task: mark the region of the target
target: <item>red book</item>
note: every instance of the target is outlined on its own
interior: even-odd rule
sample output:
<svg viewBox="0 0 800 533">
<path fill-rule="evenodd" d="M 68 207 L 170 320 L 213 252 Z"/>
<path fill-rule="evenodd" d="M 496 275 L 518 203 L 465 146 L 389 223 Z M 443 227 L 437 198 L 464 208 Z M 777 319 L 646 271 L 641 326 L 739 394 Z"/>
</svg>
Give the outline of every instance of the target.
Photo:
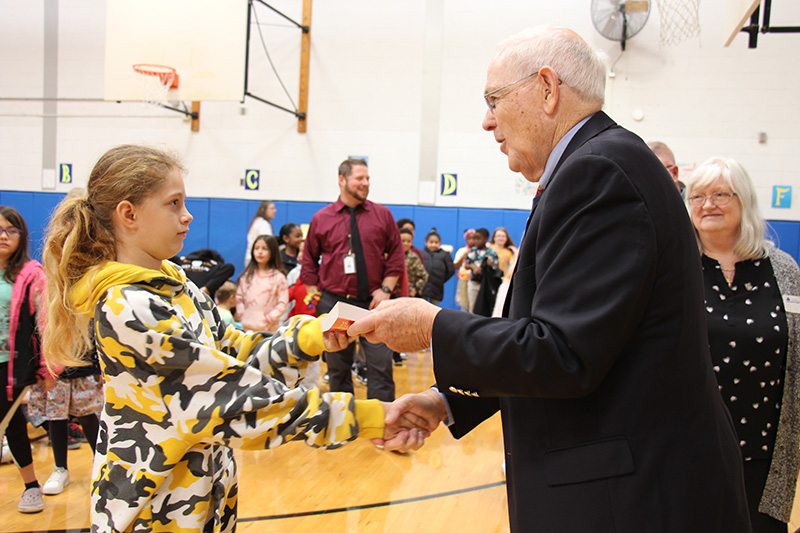
<svg viewBox="0 0 800 533">
<path fill-rule="evenodd" d="M 369 315 L 370 311 L 366 309 L 349 304 L 340 301 L 336 303 L 329 313 L 321 317 L 320 320 L 322 331 L 336 330 L 341 331 L 346 331 L 349 326 L 354 322 Z"/>
</svg>

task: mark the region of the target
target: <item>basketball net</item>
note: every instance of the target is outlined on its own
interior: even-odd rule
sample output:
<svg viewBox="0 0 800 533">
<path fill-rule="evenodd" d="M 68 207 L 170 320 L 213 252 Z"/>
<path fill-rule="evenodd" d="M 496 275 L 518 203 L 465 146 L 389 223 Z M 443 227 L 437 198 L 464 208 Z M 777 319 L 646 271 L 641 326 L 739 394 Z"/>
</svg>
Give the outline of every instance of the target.
<svg viewBox="0 0 800 533">
<path fill-rule="evenodd" d="M 659 33 L 661 46 L 670 46 L 679 44 L 688 39 L 700 36 L 699 7 L 700 0 L 656 0 L 660 15 L 660 28 Z"/>
<path fill-rule="evenodd" d="M 142 100 L 145 105 L 150 104 L 166 104 L 169 100 L 169 89 L 178 87 L 178 76 L 175 70 L 170 67 L 166 67 L 157 65 L 134 65 L 134 69 L 138 73 L 143 96 Z"/>
</svg>

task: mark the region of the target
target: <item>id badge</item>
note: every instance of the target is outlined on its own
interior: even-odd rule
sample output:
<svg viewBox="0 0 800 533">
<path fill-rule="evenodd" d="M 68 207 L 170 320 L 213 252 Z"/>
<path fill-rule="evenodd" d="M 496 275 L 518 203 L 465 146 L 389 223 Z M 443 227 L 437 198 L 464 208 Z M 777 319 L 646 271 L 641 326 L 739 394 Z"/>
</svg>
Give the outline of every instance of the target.
<svg viewBox="0 0 800 533">
<path fill-rule="evenodd" d="M 793 295 L 784 295 L 783 298 L 785 311 L 788 313 L 800 313 L 800 297 Z"/>
<path fill-rule="evenodd" d="M 349 253 L 344 256 L 344 274 L 356 274 L 356 269 L 355 254 Z"/>
</svg>

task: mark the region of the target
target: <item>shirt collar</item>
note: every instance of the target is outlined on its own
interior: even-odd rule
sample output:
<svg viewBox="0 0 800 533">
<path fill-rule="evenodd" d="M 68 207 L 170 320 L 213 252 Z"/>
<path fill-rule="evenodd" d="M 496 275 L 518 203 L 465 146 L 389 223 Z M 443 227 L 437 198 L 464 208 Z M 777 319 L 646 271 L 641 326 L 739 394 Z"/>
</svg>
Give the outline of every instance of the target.
<svg viewBox="0 0 800 533">
<path fill-rule="evenodd" d="M 555 168 L 565 151 L 570 142 L 583 125 L 593 116 L 589 115 L 573 126 L 558 142 L 549 156 L 543 173 L 538 183 L 539 188 L 544 189 L 551 178 Z"/>
<path fill-rule="evenodd" d="M 334 210 L 337 212 L 349 209 L 349 208 L 342 200 L 340 196 L 333 204 Z M 365 200 L 365 201 L 355 207 L 356 211 L 361 208 L 367 211 L 371 210 L 370 209 L 371 203 L 369 200 Z"/>
</svg>

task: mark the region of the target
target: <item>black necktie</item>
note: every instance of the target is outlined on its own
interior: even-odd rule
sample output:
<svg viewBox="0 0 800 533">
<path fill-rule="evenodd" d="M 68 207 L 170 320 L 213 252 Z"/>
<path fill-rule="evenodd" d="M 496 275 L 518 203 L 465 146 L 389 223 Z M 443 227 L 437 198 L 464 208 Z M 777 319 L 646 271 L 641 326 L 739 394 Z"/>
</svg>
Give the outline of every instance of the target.
<svg viewBox="0 0 800 533">
<path fill-rule="evenodd" d="M 358 299 L 363 300 L 368 299 L 370 294 L 369 287 L 369 283 L 366 264 L 356 218 L 354 207 L 348 207 L 350 212 L 351 234 L 351 242 L 352 250 L 355 256 L 356 266 L 356 272 L 358 288 Z"/>
</svg>

